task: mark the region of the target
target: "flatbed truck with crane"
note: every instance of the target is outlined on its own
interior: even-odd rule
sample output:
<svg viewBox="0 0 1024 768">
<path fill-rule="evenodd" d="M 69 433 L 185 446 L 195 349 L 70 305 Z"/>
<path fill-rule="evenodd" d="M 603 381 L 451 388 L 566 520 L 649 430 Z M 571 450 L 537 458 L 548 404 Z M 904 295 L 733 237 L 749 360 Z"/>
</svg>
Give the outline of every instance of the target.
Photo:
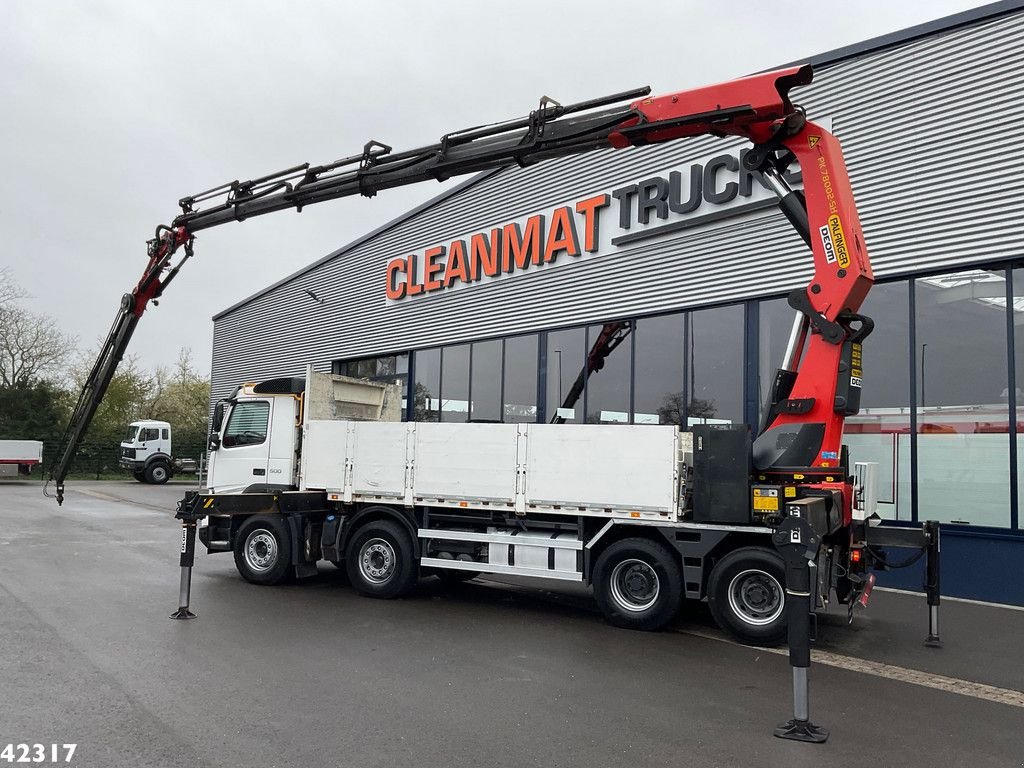
<svg viewBox="0 0 1024 768">
<path fill-rule="evenodd" d="M 812 252 L 814 277 L 788 296 L 796 318 L 756 436 L 745 426 L 634 426 L 403 423 L 384 416 L 396 393 L 380 386 L 372 413 L 351 413 L 352 397 L 365 406 L 368 386 L 315 374 L 242 385 L 214 410 L 208 490 L 188 493 L 178 506 L 182 527 L 182 618 L 188 614 L 185 572 L 190 574 L 198 521 L 207 518 L 200 536 L 210 552 L 233 552 L 240 573 L 251 582 L 272 583 L 313 573 L 321 559 L 344 565 L 358 591 L 374 597 L 397 598 L 425 572 L 457 578 L 488 572 L 592 583 L 596 599 L 612 624 L 641 629 L 658 629 L 672 619 L 684 599 L 706 600 L 720 625 L 744 642 L 777 642 L 793 622 L 787 603 L 818 609 L 832 596 L 851 607 L 865 602 L 888 547 L 909 547 L 928 557 L 929 637 L 937 640 L 939 526 L 930 522 L 916 528 L 883 526 L 874 511 L 874 465 L 853 463 L 842 441 L 844 420 L 858 412 L 863 382 L 863 344 L 874 324 L 858 311 L 874 279 L 838 140 L 790 100 L 789 90 L 811 82 L 812 68 L 804 65 L 651 99 L 646 89 L 564 107 L 546 99 L 528 117 L 450 134 L 434 145 L 399 153 L 374 140 L 360 154 L 318 167 L 305 164 L 249 181 L 235 181 L 180 200 L 181 214 L 149 240 L 145 273 L 122 305 L 74 410 L 52 476 L 60 502 L 67 468 L 142 314 L 193 254 L 194 236 L 201 230 L 246 218 L 423 181 L 591 151 L 673 141 L 706 134 L 747 137 L 753 144 L 743 162 L 777 196 L 780 209 Z M 576 381 L 582 385 L 624 331 L 607 325 Z M 802 172 L 803 190 L 790 186 L 785 173 L 795 163 Z"/>
</svg>

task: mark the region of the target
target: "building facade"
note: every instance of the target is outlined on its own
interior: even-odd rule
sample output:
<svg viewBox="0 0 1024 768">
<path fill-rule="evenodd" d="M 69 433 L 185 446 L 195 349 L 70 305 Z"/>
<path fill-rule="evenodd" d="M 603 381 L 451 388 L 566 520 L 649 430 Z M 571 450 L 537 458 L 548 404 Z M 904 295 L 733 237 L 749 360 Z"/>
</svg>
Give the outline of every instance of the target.
<svg viewBox="0 0 1024 768">
<path fill-rule="evenodd" d="M 406 387 L 406 417 L 418 420 L 692 424 L 708 420 L 758 425 L 761 404 L 781 359 L 793 316 L 784 296 L 809 282 L 813 260 L 757 178 L 742 170 L 742 144 L 708 137 L 652 147 L 604 151 L 482 174 L 214 317 L 213 397 L 223 397 L 239 382 L 302 373 L 307 362 L 324 371 L 399 381 Z M 881 464 L 880 502 L 886 516 L 897 521 L 941 520 L 944 524 L 944 593 L 1024 605 L 1024 588 L 1012 576 L 1024 563 L 1021 497 L 1020 437 L 1024 429 L 1024 309 L 1024 261 L 1019 230 L 1024 222 L 1024 121 L 1024 2 L 993 5 L 812 59 L 816 82 L 793 93 L 810 118 L 831 128 L 843 144 L 877 282 L 861 311 L 875 319 L 876 331 L 866 342 L 862 412 L 846 422 L 852 456 Z M 609 350 L 599 370 L 581 376 L 596 345 Z M 887 583 L 915 588 L 921 576 L 909 569 Z"/>
</svg>

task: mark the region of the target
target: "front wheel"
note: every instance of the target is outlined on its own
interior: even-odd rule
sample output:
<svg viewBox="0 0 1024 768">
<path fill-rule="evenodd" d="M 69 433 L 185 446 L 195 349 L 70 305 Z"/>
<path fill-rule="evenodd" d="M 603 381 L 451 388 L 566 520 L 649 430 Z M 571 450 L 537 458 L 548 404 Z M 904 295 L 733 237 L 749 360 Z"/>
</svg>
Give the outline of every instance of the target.
<svg viewBox="0 0 1024 768">
<path fill-rule="evenodd" d="M 244 579 L 252 583 L 264 585 L 276 585 L 287 581 L 291 575 L 291 564 L 290 560 L 291 540 L 286 522 L 281 517 L 259 516 L 247 519 L 240 527 L 235 537 L 234 546 L 234 558 L 237 570 Z"/>
<path fill-rule="evenodd" d="M 170 477 L 170 469 L 168 465 L 161 461 L 156 461 L 146 467 L 144 474 L 145 482 L 152 484 L 163 484 L 167 482 Z"/>
<path fill-rule="evenodd" d="M 346 550 L 345 566 L 350 582 L 361 595 L 385 599 L 396 598 L 408 592 L 417 582 L 417 569 L 414 557 L 414 547 L 408 532 L 397 523 L 389 520 L 371 521 L 357 530 Z"/>
<path fill-rule="evenodd" d="M 595 565 L 593 581 L 595 597 L 606 619 L 615 626 L 640 630 L 657 630 L 669 623 L 679 611 L 683 595 L 682 573 L 677 557 L 665 547 L 651 540 L 639 538 L 630 538 L 613 543 L 600 554 Z"/>
<path fill-rule="evenodd" d="M 713 567 L 708 586 L 708 601 L 710 610 L 718 625 L 742 642 L 754 645 L 776 645 L 786 637 L 787 627 L 785 612 L 785 573 L 783 560 L 773 551 L 758 547 L 745 547 L 729 553 Z"/>
</svg>

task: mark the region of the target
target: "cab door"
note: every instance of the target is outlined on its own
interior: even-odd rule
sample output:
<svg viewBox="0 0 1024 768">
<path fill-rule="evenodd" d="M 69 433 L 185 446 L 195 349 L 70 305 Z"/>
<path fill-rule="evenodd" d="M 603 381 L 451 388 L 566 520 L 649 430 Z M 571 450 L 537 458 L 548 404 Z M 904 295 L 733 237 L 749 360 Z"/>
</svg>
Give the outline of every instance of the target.
<svg viewBox="0 0 1024 768">
<path fill-rule="evenodd" d="M 269 435 L 271 431 L 273 416 L 272 400 L 247 400 L 234 403 L 228 416 L 210 473 L 209 484 L 212 491 L 220 493 L 238 493 L 253 485 L 263 485 L 268 483 L 268 468 L 270 449 Z"/>
</svg>

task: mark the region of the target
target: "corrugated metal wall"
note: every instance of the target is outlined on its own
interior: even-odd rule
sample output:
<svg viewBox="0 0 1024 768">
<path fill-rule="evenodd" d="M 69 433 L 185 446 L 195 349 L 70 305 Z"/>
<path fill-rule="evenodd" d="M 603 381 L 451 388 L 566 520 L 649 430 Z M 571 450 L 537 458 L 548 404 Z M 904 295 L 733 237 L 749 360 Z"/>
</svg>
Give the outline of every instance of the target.
<svg viewBox="0 0 1024 768">
<path fill-rule="evenodd" d="M 777 212 L 755 213 L 661 239 L 624 246 L 612 253 L 388 305 L 384 297 L 384 267 L 388 260 L 529 214 L 654 175 L 738 145 L 709 138 L 654 147 L 595 153 L 492 174 L 217 318 L 214 331 L 213 396 L 223 397 L 235 383 L 301 372 L 308 361 L 326 371 L 335 360 L 784 293 L 808 281 L 813 263 L 801 242 Z M 827 116 L 843 144 L 877 278 L 1019 256 L 1024 207 L 1024 13 L 1016 13 L 817 68 L 815 84 L 795 94 L 810 116 Z M 303 292 L 307 287 L 326 300 L 315 312 Z"/>
</svg>

